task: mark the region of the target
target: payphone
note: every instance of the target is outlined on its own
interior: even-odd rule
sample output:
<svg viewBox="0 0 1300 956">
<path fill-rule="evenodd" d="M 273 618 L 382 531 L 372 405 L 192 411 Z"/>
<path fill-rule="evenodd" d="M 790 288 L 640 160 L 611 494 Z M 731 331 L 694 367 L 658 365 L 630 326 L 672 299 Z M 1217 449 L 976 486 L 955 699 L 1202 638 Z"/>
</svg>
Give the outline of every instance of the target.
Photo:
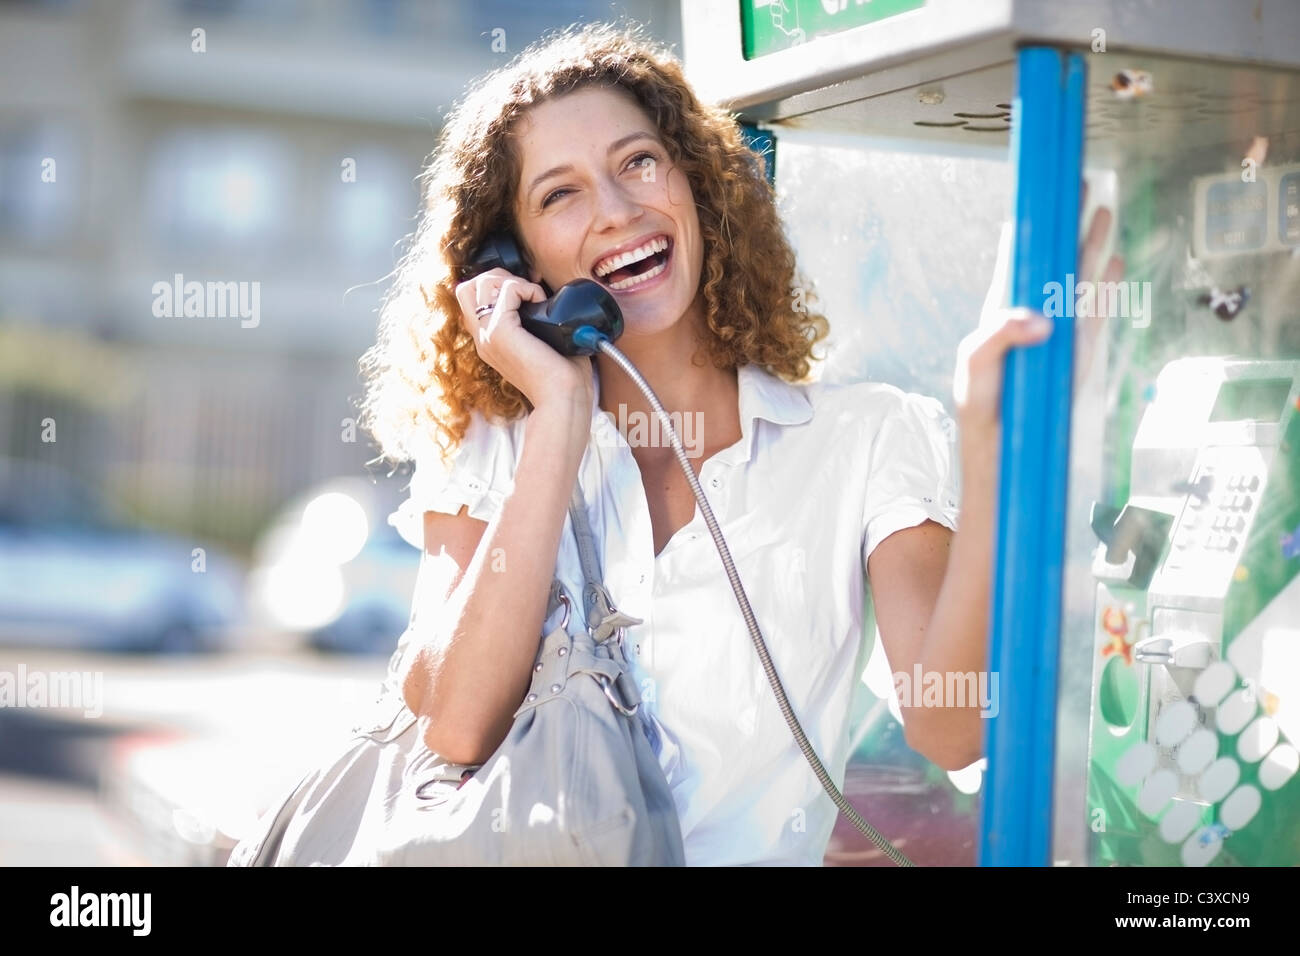
<svg viewBox="0 0 1300 956">
<path fill-rule="evenodd" d="M 1097 583 L 1089 792 L 1097 862 L 1203 865 L 1232 854 L 1238 842 L 1252 864 L 1295 862 L 1291 840 L 1269 842 L 1261 837 L 1300 822 L 1300 803 L 1286 793 L 1300 763 L 1293 741 L 1300 741 L 1300 576 L 1300 553 L 1293 540 L 1300 457 L 1300 362 L 1200 357 L 1174 360 L 1161 371 L 1134 440 L 1129 502 L 1111 524 L 1106 508 L 1094 508 L 1093 527 L 1100 539 L 1092 564 Z M 1267 807 L 1273 825 L 1245 829 Z"/>
</svg>

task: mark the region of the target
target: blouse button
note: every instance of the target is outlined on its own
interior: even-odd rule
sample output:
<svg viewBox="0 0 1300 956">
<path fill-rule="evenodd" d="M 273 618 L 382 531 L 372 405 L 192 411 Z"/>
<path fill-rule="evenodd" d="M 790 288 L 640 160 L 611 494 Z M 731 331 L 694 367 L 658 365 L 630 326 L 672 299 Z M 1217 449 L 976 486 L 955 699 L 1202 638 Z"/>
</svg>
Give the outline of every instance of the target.
<svg viewBox="0 0 1300 956">
<path fill-rule="evenodd" d="M 721 483 L 720 479 L 714 476 L 710 483 L 713 488 L 716 489 L 720 487 Z"/>
</svg>

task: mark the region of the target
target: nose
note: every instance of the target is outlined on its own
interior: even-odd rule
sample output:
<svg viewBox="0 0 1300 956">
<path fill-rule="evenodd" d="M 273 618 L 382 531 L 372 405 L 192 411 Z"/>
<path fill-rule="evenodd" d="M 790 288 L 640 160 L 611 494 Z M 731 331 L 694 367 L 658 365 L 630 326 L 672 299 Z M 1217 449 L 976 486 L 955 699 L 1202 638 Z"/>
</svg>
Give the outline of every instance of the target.
<svg viewBox="0 0 1300 956">
<path fill-rule="evenodd" d="M 598 231 L 619 231 L 641 216 L 641 207 L 625 187 L 615 178 L 604 176 L 597 180 L 594 191 L 593 228 Z"/>
</svg>

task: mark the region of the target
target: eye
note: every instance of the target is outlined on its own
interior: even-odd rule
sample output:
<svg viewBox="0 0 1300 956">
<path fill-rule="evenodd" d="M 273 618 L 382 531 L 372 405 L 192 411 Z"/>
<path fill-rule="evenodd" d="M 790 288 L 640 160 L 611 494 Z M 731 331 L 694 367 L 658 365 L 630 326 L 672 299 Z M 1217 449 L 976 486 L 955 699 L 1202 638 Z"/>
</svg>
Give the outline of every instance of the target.
<svg viewBox="0 0 1300 956">
<path fill-rule="evenodd" d="M 652 165 L 657 161 L 654 155 L 648 152 L 642 152 L 633 156 L 629 161 L 628 168 L 638 167 L 643 168 L 648 164 Z"/>
<path fill-rule="evenodd" d="M 631 157 L 625 169 L 644 168 L 648 165 L 653 166 L 658 160 L 652 152 L 640 152 Z M 554 201 L 573 191 L 567 188 L 557 188 L 546 195 L 541 202 L 541 208 L 546 208 Z"/>
<path fill-rule="evenodd" d="M 559 188 L 547 194 L 542 201 L 541 206 L 545 208 L 552 203 L 553 200 L 568 194 L 571 190 L 564 188 Z"/>
</svg>

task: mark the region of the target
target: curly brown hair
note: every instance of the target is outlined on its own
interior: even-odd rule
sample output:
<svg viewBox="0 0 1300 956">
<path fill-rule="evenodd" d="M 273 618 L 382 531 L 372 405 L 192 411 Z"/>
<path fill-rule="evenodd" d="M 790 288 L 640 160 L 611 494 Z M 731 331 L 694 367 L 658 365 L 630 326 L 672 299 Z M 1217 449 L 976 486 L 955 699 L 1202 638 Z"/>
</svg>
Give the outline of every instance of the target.
<svg viewBox="0 0 1300 956">
<path fill-rule="evenodd" d="M 413 458 L 411 438 L 421 431 L 434 437 L 445 462 L 462 440 L 474 409 L 490 420 L 511 420 L 531 410 L 526 397 L 480 358 L 461 321 L 455 288 L 473 251 L 491 232 L 514 231 L 514 205 L 520 166 L 511 138 L 517 118 L 534 105 L 590 85 L 619 87 L 631 93 L 655 124 L 674 163 L 684 170 L 697 205 L 704 253 L 701 278 L 707 325 L 704 348 L 716 368 L 732 369 L 752 362 L 793 383 L 807 379 L 818 356 L 812 348 L 829 334 L 827 319 L 811 307 L 817 302 L 811 283 L 800 273 L 780 221 L 762 158 L 748 147 L 732 114 L 698 101 L 673 55 L 634 28 L 596 24 L 570 28 L 535 43 L 509 64 L 475 83 L 448 116 L 437 146 L 420 174 L 424 211 L 382 306 L 376 342 L 360 359 L 366 386 L 360 424 L 378 440 L 382 457 L 398 462 Z"/>
</svg>

